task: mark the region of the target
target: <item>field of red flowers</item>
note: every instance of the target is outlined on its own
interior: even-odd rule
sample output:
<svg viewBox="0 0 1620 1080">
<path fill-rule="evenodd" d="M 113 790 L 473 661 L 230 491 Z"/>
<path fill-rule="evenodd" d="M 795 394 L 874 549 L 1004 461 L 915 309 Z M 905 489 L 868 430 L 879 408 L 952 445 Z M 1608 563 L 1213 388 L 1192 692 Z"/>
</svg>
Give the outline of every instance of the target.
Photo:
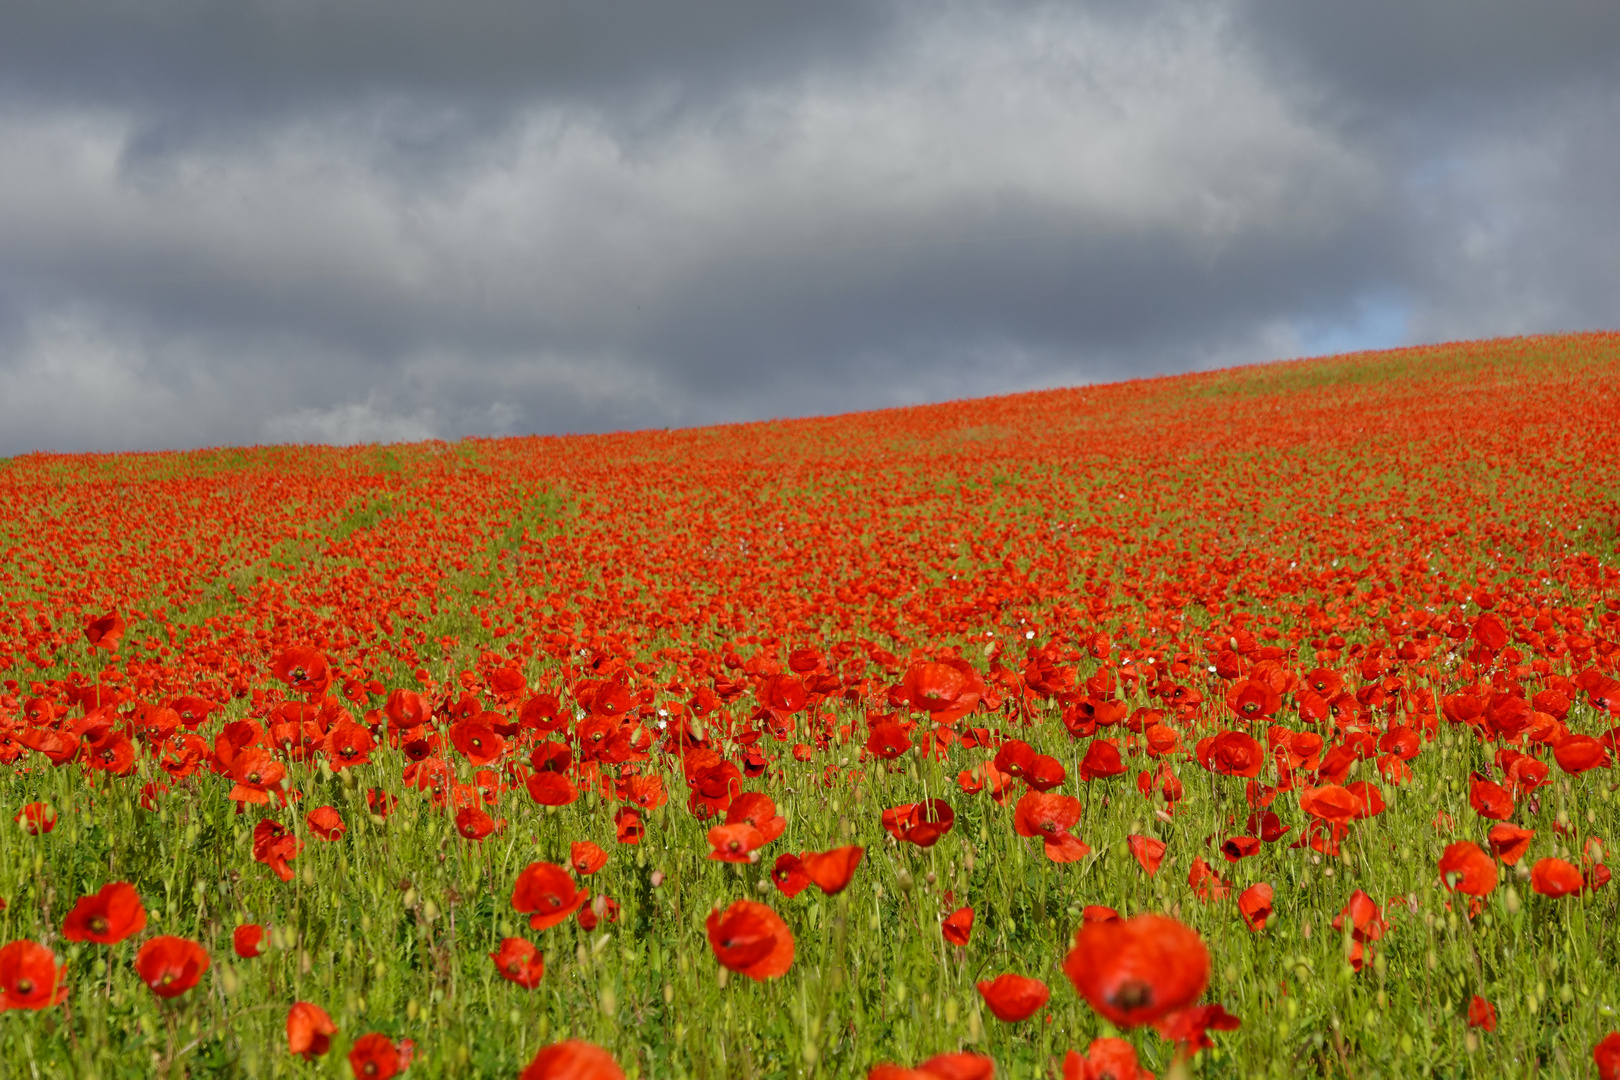
<svg viewBox="0 0 1620 1080">
<path fill-rule="evenodd" d="M 604 436 L 107 456 L 27 456 L 0 463 L 0 798 L 0 1061 L 6 1076 L 437 1076 L 1128 1080 L 1148 1076 L 1620 1076 L 1619 889 L 1605 864 L 1620 828 L 1612 768 L 1620 708 L 1620 334 L 1594 334 L 1449 345 L 823 419 Z"/>
</svg>

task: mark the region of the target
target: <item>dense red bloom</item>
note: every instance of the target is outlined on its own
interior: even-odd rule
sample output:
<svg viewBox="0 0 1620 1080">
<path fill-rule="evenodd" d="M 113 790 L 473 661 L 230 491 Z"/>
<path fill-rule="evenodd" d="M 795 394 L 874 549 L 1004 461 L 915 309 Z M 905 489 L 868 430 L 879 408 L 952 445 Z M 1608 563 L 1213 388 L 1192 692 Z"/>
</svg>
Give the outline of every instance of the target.
<svg viewBox="0 0 1620 1080">
<path fill-rule="evenodd" d="M 85 941 L 111 945 L 122 941 L 140 932 L 146 926 L 147 914 L 135 889 L 127 882 L 112 882 L 103 886 L 95 895 L 80 898 L 64 920 L 62 935 L 70 941 Z"/>
<path fill-rule="evenodd" d="M 533 944 L 522 938 L 509 937 L 503 939 L 498 950 L 490 955 L 502 977 L 527 989 L 533 989 L 542 979 L 544 972 L 543 956 Z"/>
<path fill-rule="evenodd" d="M 346 717 L 332 727 L 322 745 L 332 769 L 339 771 L 347 767 L 368 763 L 370 751 L 374 748 L 374 740 L 369 730 Z"/>
<path fill-rule="evenodd" d="M 1582 875 L 1575 866 L 1563 859 L 1547 857 L 1536 861 L 1531 872 L 1531 887 L 1536 893 L 1553 898 L 1579 893 L 1583 885 Z"/>
<path fill-rule="evenodd" d="M 252 844 L 253 856 L 255 860 L 268 866 L 283 881 L 290 881 L 294 875 L 287 863 L 302 850 L 303 842 L 278 823 L 270 819 L 263 819 L 255 826 Z"/>
<path fill-rule="evenodd" d="M 356 1039 L 348 1055 L 349 1064 L 356 1080 L 389 1080 L 407 1067 L 411 1059 L 414 1046 L 408 1039 L 396 1045 L 388 1036 L 380 1033 L 368 1033 Z"/>
<path fill-rule="evenodd" d="M 333 806 L 323 806 L 311 811 L 306 817 L 306 824 L 312 834 L 326 841 L 338 841 L 348 829 L 340 814 Z"/>
<path fill-rule="evenodd" d="M 1236 862 L 1259 852 L 1261 845 L 1261 840 L 1256 837 L 1246 836 L 1230 837 L 1223 842 L 1221 848 L 1222 856 L 1229 862 Z"/>
<path fill-rule="evenodd" d="M 1476 772 L 1470 776 L 1470 805 L 1480 816 L 1499 821 L 1504 820 L 1512 814 L 1514 807 L 1512 796 L 1499 785 Z"/>
<path fill-rule="evenodd" d="M 290 1053 L 301 1055 L 308 1061 L 323 1055 L 330 1049 L 331 1036 L 339 1030 L 325 1011 L 314 1004 L 300 1001 L 290 1007 L 286 1023 L 288 1049 Z"/>
<path fill-rule="evenodd" d="M 965 715 L 977 705 L 985 689 L 983 681 L 970 665 L 961 660 L 949 660 L 944 662 L 914 664 L 907 670 L 902 685 L 907 700 L 913 708 L 927 710 L 935 723 L 949 724 Z"/>
<path fill-rule="evenodd" d="M 645 829 L 640 815 L 633 807 L 625 806 L 619 808 L 614 815 L 617 841 L 622 844 L 638 844 L 645 833 Z"/>
<path fill-rule="evenodd" d="M 1249 887 L 1239 894 L 1237 902 L 1240 915 L 1248 929 L 1253 932 L 1258 932 L 1264 929 L 1266 923 L 1273 913 L 1274 889 L 1269 883 L 1260 883 Z"/>
<path fill-rule="evenodd" d="M 810 877 L 804 870 L 800 856 L 784 853 L 777 857 L 772 872 L 772 880 L 778 889 L 786 896 L 792 898 L 812 883 Z"/>
<path fill-rule="evenodd" d="M 57 823 L 57 814 L 44 802 L 32 802 L 23 806 L 14 817 L 14 821 L 22 825 L 25 830 L 32 835 L 39 835 L 51 832 Z"/>
<path fill-rule="evenodd" d="M 525 786 L 530 796 L 536 803 L 546 806 L 556 806 L 569 805 L 576 801 L 579 793 L 574 784 L 565 776 L 560 773 L 549 771 L 539 771 L 530 775 L 525 782 Z"/>
<path fill-rule="evenodd" d="M 931 799 L 924 802 L 905 804 L 883 811 L 882 820 L 883 827 L 898 840 L 911 842 L 920 847 L 931 847 L 942 836 L 949 832 L 954 823 L 954 812 L 949 805 L 940 799 Z"/>
<path fill-rule="evenodd" d="M 722 965 L 756 980 L 778 977 L 786 973 L 794 958 L 794 939 L 786 923 L 768 906 L 748 900 L 736 900 L 722 913 L 717 907 L 708 916 L 706 926 L 712 950 Z"/>
<path fill-rule="evenodd" d="M 867 750 L 874 756 L 883 760 L 891 760 L 899 757 L 912 747 L 912 741 L 900 725 L 892 721 L 877 724 L 873 726 L 865 745 Z"/>
<path fill-rule="evenodd" d="M 244 924 L 236 927 L 233 932 L 233 950 L 238 957 L 244 959 L 256 958 L 261 955 L 260 946 L 264 937 L 263 927 L 258 924 Z"/>
<path fill-rule="evenodd" d="M 1008 972 L 990 980 L 980 981 L 975 985 L 990 1011 L 999 1019 L 1008 1022 L 1017 1022 L 1027 1019 L 1045 1005 L 1050 996 L 1049 988 L 1041 981 Z"/>
<path fill-rule="evenodd" d="M 1251 680 L 1238 682 L 1227 692 L 1226 703 L 1233 712 L 1250 720 L 1258 720 L 1273 715 L 1281 705 L 1281 697 L 1277 690 L 1264 680 Z"/>
<path fill-rule="evenodd" d="M 1504 823 L 1500 823 L 1492 827 L 1488 835 L 1488 841 L 1494 854 L 1505 864 L 1511 866 L 1516 864 L 1528 850 L 1531 841 L 1535 835 L 1535 831 Z"/>
<path fill-rule="evenodd" d="M 593 1044 L 577 1040 L 566 1040 L 541 1049 L 519 1076 L 519 1080 L 624 1080 L 624 1074 L 610 1054 Z"/>
<path fill-rule="evenodd" d="M 395 689 L 390 694 L 383 708 L 384 715 L 389 719 L 391 729 L 401 731 L 410 730 L 423 724 L 432 717 L 428 702 L 416 691 L 405 689 Z"/>
<path fill-rule="evenodd" d="M 748 822 L 742 822 L 735 824 L 721 825 L 710 829 L 707 836 L 711 849 L 708 859 L 731 863 L 750 864 L 758 862 L 761 857 L 758 850 L 766 841 L 758 829 Z"/>
<path fill-rule="evenodd" d="M 94 648 L 100 648 L 110 652 L 116 651 L 121 635 L 126 628 L 125 620 L 114 610 L 88 622 L 83 629 L 87 641 Z"/>
<path fill-rule="evenodd" d="M 1086 781 L 1109 778 L 1123 774 L 1127 770 L 1118 749 L 1112 742 L 1098 737 L 1092 741 L 1078 769 L 1079 780 Z"/>
<path fill-rule="evenodd" d="M 842 891 L 849 883 L 864 854 L 864 848 L 852 845 L 829 850 L 825 852 L 805 852 L 800 856 L 801 870 L 824 894 L 833 895 Z"/>
<path fill-rule="evenodd" d="M 1259 742 L 1246 733 L 1235 731 L 1224 731 L 1213 737 L 1206 746 L 1201 744 L 1199 754 L 1200 761 L 1210 770 L 1223 775 L 1246 777 L 1256 777 L 1265 760 L 1265 754 Z"/>
<path fill-rule="evenodd" d="M 1554 745 L 1554 757 L 1561 769 L 1570 774 L 1578 774 L 1597 767 L 1609 767 L 1608 749 L 1600 741 L 1590 736 L 1572 734 L 1564 737 Z"/>
<path fill-rule="evenodd" d="M 1200 901 L 1209 902 L 1224 899 L 1230 892 L 1231 884 L 1222 879 L 1210 864 L 1202 856 L 1194 859 L 1189 872 L 1188 883 Z"/>
<path fill-rule="evenodd" d="M 210 965 L 210 956 L 197 942 L 174 936 L 159 936 L 147 941 L 138 952 L 134 965 L 137 973 L 155 994 L 164 998 L 173 998 L 195 986 L 201 975 Z"/>
<path fill-rule="evenodd" d="M 1498 876 L 1494 862 L 1477 845 L 1467 841 L 1460 841 L 1447 846 L 1439 862 L 1439 872 L 1445 887 L 1478 897 L 1488 895 L 1497 886 Z"/>
<path fill-rule="evenodd" d="M 450 738 L 453 746 L 468 759 L 471 764 L 477 767 L 490 765 L 500 760 L 506 749 L 506 741 L 478 716 L 458 721 L 450 727 Z"/>
<path fill-rule="evenodd" d="M 1331 824 L 1344 824 L 1354 819 L 1362 806 L 1362 801 L 1346 788 L 1338 785 L 1324 785 L 1319 787 L 1303 789 L 1299 796 L 1300 809 L 1310 816 Z"/>
<path fill-rule="evenodd" d="M 1154 1026 L 1163 1039 L 1182 1044 L 1184 1048 L 1193 1051 L 1213 1046 L 1213 1041 L 1206 1035 L 1208 1030 L 1235 1030 L 1241 1026 L 1241 1020 L 1230 1014 L 1220 1004 L 1208 1004 L 1200 1006 L 1192 1006 L 1174 1011 L 1157 1021 Z"/>
<path fill-rule="evenodd" d="M 66 966 L 57 964 L 54 954 L 43 945 L 25 939 L 12 942 L 0 949 L 0 1011 L 15 1009 L 39 1010 L 61 1003 L 67 998 L 68 989 L 65 984 Z"/>
<path fill-rule="evenodd" d="M 1153 1074 L 1140 1067 L 1134 1046 L 1125 1040 L 1116 1038 L 1101 1038 L 1092 1041 L 1084 1057 L 1072 1049 L 1066 1056 L 1063 1068 L 1063 1080 L 1153 1080 Z"/>
<path fill-rule="evenodd" d="M 1470 1027 L 1481 1028 L 1488 1033 L 1494 1033 L 1497 1026 L 1497 1016 L 1493 1005 L 1480 995 L 1474 994 L 1471 999 L 1467 1013 L 1467 1022 Z"/>
<path fill-rule="evenodd" d="M 778 838 L 786 828 L 786 819 L 777 813 L 774 801 L 767 795 L 757 792 L 746 792 L 735 798 L 726 813 L 725 824 L 732 825 L 747 823 L 757 829 L 762 838 L 762 843 L 768 843 Z"/>
<path fill-rule="evenodd" d="M 968 1052 L 958 1052 L 938 1055 L 911 1069 L 887 1063 L 877 1065 L 868 1072 L 866 1080 L 994 1080 L 995 1069 L 993 1059 Z"/>
<path fill-rule="evenodd" d="M 227 797 L 235 801 L 260 804 L 269 803 L 268 789 L 280 784 L 285 775 L 285 766 L 274 758 L 265 748 L 253 747 L 240 751 L 231 762 L 230 774 L 235 783 Z"/>
<path fill-rule="evenodd" d="M 1015 831 L 1022 837 L 1041 837 L 1046 858 L 1056 862 L 1072 862 L 1085 857 L 1092 849 L 1067 831 L 1080 820 L 1082 806 L 1076 797 L 1042 793 L 1031 791 L 1022 796 L 1015 807 L 1014 821 Z"/>
<path fill-rule="evenodd" d="M 1620 1080 L 1620 1032 L 1611 1032 L 1600 1041 L 1593 1049 L 1593 1058 L 1598 1070 L 1599 1080 Z"/>
<path fill-rule="evenodd" d="M 945 941 L 950 944 L 965 947 L 969 941 L 974 919 L 974 909 L 970 906 L 964 906 L 954 911 L 942 921 L 942 934 Z"/>
<path fill-rule="evenodd" d="M 495 831 L 497 824 L 490 815 L 475 805 L 468 805 L 461 808 L 455 816 L 455 824 L 458 834 L 468 840 L 481 841 Z"/>
<path fill-rule="evenodd" d="M 1195 1002 L 1209 982 L 1210 962 L 1208 951 L 1198 934 L 1172 918 L 1146 913 L 1127 920 L 1087 922 L 1078 931 L 1075 944 L 1064 961 L 1064 970 L 1077 990 L 1097 1012 L 1119 1027 L 1131 1027 L 1151 1022 Z"/>
<path fill-rule="evenodd" d="M 530 924 L 532 929 L 543 930 L 560 923 L 573 915 L 589 896 L 589 889 L 576 888 L 574 881 L 562 868 L 550 863 L 536 862 L 527 866 L 516 879 L 512 896 L 512 905 L 518 913 L 531 913 Z"/>
<path fill-rule="evenodd" d="M 1132 834 L 1126 838 L 1129 851 L 1149 876 L 1154 876 L 1160 867 L 1167 848 L 1164 842 L 1156 838 Z"/>
<path fill-rule="evenodd" d="M 276 657 L 271 666 L 271 673 L 295 691 L 313 695 L 323 694 L 331 687 L 332 677 L 326 657 L 317 650 L 302 646 L 294 646 L 286 649 Z"/>
<path fill-rule="evenodd" d="M 582 876 L 588 876 L 603 868 L 608 860 L 608 854 L 595 843 L 588 841 L 572 842 L 570 849 L 570 864 L 576 873 Z"/>
</svg>

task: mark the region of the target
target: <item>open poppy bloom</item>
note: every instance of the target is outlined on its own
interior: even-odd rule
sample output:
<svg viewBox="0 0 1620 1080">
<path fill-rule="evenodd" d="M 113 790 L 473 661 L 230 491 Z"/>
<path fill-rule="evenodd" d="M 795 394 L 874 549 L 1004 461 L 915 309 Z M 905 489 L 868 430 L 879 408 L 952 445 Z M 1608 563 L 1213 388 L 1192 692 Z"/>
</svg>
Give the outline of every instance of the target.
<svg viewBox="0 0 1620 1080">
<path fill-rule="evenodd" d="M 271 666 L 271 673 L 297 692 L 313 695 L 324 694 L 330 687 L 333 679 L 326 657 L 315 649 L 303 646 L 294 646 L 286 649 L 276 657 Z"/>
<path fill-rule="evenodd" d="M 32 802 L 23 806 L 14 817 L 14 821 L 20 824 L 31 835 L 39 835 L 51 832 L 57 822 L 57 814 L 44 802 Z"/>
<path fill-rule="evenodd" d="M 1579 893 L 1584 883 L 1581 873 L 1574 865 L 1563 859 L 1548 857 L 1536 861 L 1531 872 L 1531 889 L 1537 893 L 1553 899 Z"/>
<path fill-rule="evenodd" d="M 306 823 L 312 834 L 326 841 L 338 841 L 348 829 L 338 810 L 330 806 L 323 806 L 311 811 L 306 818 Z"/>
<path fill-rule="evenodd" d="M 1231 887 L 1230 883 L 1220 878 L 1218 874 L 1207 861 L 1201 857 L 1195 858 L 1189 872 L 1188 883 L 1200 901 L 1209 902 L 1224 899 L 1230 892 Z"/>
<path fill-rule="evenodd" d="M 551 771 L 539 771 L 530 775 L 525 782 L 525 786 L 531 798 L 537 803 L 544 806 L 558 806 L 569 805 L 576 801 L 579 795 L 578 790 L 571 780 L 560 773 Z"/>
<path fill-rule="evenodd" d="M 327 756 L 331 768 L 336 771 L 369 762 L 369 755 L 374 746 L 374 740 L 369 730 L 349 719 L 343 719 L 333 726 L 322 744 L 322 748 Z"/>
<path fill-rule="evenodd" d="M 907 670 L 902 685 L 905 700 L 914 708 L 926 710 L 934 723 L 950 724 L 968 713 L 978 704 L 986 689 L 978 673 L 964 660 L 955 659 L 934 663 L 915 663 Z"/>
<path fill-rule="evenodd" d="M 624 1074 L 610 1054 L 591 1043 L 578 1040 L 566 1040 L 541 1049 L 519 1076 L 519 1080 L 624 1080 Z"/>
<path fill-rule="evenodd" d="M 197 942 L 174 936 L 158 936 L 147 941 L 138 952 L 134 965 L 137 973 L 155 994 L 164 998 L 173 998 L 195 986 L 203 972 L 210 966 L 210 956 Z"/>
<path fill-rule="evenodd" d="M 1164 842 L 1155 838 L 1134 834 L 1126 837 L 1128 850 L 1143 869 L 1150 877 L 1155 875 L 1161 866 L 1167 847 Z"/>
<path fill-rule="evenodd" d="M 476 842 L 481 841 L 493 833 L 497 827 L 497 822 L 487 813 L 475 805 L 462 806 L 455 816 L 455 826 L 458 833 L 465 839 Z"/>
<path fill-rule="evenodd" d="M 1050 996 L 1049 988 L 1041 981 L 1008 972 L 992 980 L 980 981 L 975 985 L 990 1011 L 999 1019 L 1005 1022 L 1017 1022 L 1027 1019 L 1045 1005 Z"/>
<path fill-rule="evenodd" d="M 1194 1002 L 1209 983 L 1210 956 L 1199 934 L 1172 918 L 1145 913 L 1126 920 L 1087 922 L 1079 930 L 1062 967 L 1075 987 L 1099 1014 L 1121 1028 L 1152 1022 Z"/>
<path fill-rule="evenodd" d="M 1198 754 L 1199 760 L 1209 770 L 1223 775 L 1252 778 L 1257 776 L 1265 760 L 1265 753 L 1257 740 L 1245 733 L 1237 731 L 1223 731 L 1205 743 L 1201 742 Z"/>
<path fill-rule="evenodd" d="M 1140 1067 L 1135 1049 L 1128 1041 L 1117 1038 L 1100 1038 L 1092 1041 L 1084 1057 L 1072 1050 L 1066 1055 L 1063 1068 L 1063 1080 L 1153 1080 L 1153 1074 Z"/>
<path fill-rule="evenodd" d="M 576 873 L 582 876 L 587 876 L 593 874 L 602 868 L 608 860 L 608 854 L 595 843 L 588 841 L 581 841 L 570 844 L 570 864 Z"/>
<path fill-rule="evenodd" d="M 777 813 L 774 801 L 767 795 L 757 792 L 746 792 L 736 798 L 726 812 L 725 824 L 732 825 L 747 823 L 758 830 L 763 839 L 761 843 L 768 843 L 778 838 L 786 828 L 786 819 Z"/>
<path fill-rule="evenodd" d="M 881 760 L 892 760 L 899 757 L 912 747 L 913 743 L 901 725 L 892 721 L 874 724 L 865 745 L 868 752 Z"/>
<path fill-rule="evenodd" d="M 1235 863 L 1242 859 L 1253 855 L 1259 852 L 1261 845 L 1261 841 L 1258 837 L 1246 836 L 1230 837 L 1222 843 L 1221 848 L 1222 856 L 1229 862 Z"/>
<path fill-rule="evenodd" d="M 134 887 L 125 882 L 112 882 L 103 886 L 95 895 L 81 898 L 64 919 L 63 936 L 71 941 L 92 942 L 109 945 L 118 943 L 140 932 L 146 926 L 147 914 Z"/>
<path fill-rule="evenodd" d="M 735 824 L 721 825 L 708 830 L 708 839 L 711 849 L 708 859 L 739 864 L 750 864 L 758 862 L 761 857 L 758 850 L 766 841 L 762 833 L 747 821 Z"/>
<path fill-rule="evenodd" d="M 942 921 L 942 935 L 947 943 L 965 948 L 969 941 L 974 919 L 974 909 L 970 906 L 964 906 L 954 911 Z"/>
<path fill-rule="evenodd" d="M 1260 883 L 1249 887 L 1239 894 L 1237 903 L 1240 915 L 1247 928 L 1252 932 L 1258 932 L 1264 929 L 1266 923 L 1273 913 L 1274 888 L 1268 883 Z"/>
<path fill-rule="evenodd" d="M 782 976 L 790 968 L 794 955 L 794 939 L 786 923 L 768 906 L 748 900 L 737 900 L 722 912 L 717 908 L 708 915 L 706 926 L 711 947 L 718 961 L 725 967 L 757 980 Z"/>
<path fill-rule="evenodd" d="M 88 622 L 83 629 L 87 642 L 94 648 L 98 648 L 111 652 L 116 651 L 121 636 L 126 626 L 125 620 L 114 610 Z"/>
<path fill-rule="evenodd" d="M 574 881 L 562 868 L 550 863 L 536 862 L 526 867 L 519 875 L 514 885 L 512 904 L 517 913 L 532 913 L 530 923 L 531 929 L 542 930 L 557 925 L 573 915 L 589 896 L 589 889 L 576 888 Z"/>
<path fill-rule="evenodd" d="M 1078 776 L 1083 781 L 1089 782 L 1096 779 L 1105 779 L 1123 774 L 1127 768 L 1116 745 L 1111 741 L 1101 738 L 1095 738 L 1089 745 L 1086 753 L 1079 766 Z"/>
<path fill-rule="evenodd" d="M 1498 876 L 1495 864 L 1477 845 L 1467 841 L 1459 841 L 1448 846 L 1443 853 L 1438 867 L 1442 882 L 1447 889 L 1458 891 L 1477 897 L 1488 895 L 1497 886 Z"/>
<path fill-rule="evenodd" d="M 51 950 L 33 941 L 24 939 L 11 942 L 0 949 L 0 1011 L 15 1009 L 39 1010 L 62 1003 L 69 994 L 65 983 L 66 965 L 58 965 Z"/>
<path fill-rule="evenodd" d="M 1045 856 L 1051 861 L 1064 863 L 1077 861 L 1090 853 L 1090 847 L 1067 831 L 1080 820 L 1082 807 L 1078 798 L 1030 791 L 1021 797 L 1015 807 L 1014 823 L 1016 834 L 1026 837 L 1041 837 Z"/>
<path fill-rule="evenodd" d="M 1535 831 L 1504 823 L 1499 823 L 1491 828 L 1487 837 L 1493 853 L 1505 864 L 1511 866 L 1516 864 L 1527 852 L 1531 841 L 1535 835 Z"/>
<path fill-rule="evenodd" d="M 1598 1070 L 1599 1080 L 1620 1080 L 1620 1032 L 1611 1032 L 1594 1046 L 1592 1057 Z"/>
<path fill-rule="evenodd" d="M 1577 774 L 1599 767 L 1610 767 L 1608 749 L 1597 739 L 1587 735 L 1571 734 L 1565 736 L 1554 745 L 1554 758 L 1561 769 L 1570 774 Z"/>
<path fill-rule="evenodd" d="M 830 850 L 826 852 L 805 852 L 800 857 L 800 865 L 803 872 L 824 894 L 835 895 L 847 887 L 864 854 L 864 847 L 851 845 Z"/>
<path fill-rule="evenodd" d="M 1206 1004 L 1176 1010 L 1155 1022 L 1155 1028 L 1163 1039 L 1181 1044 L 1187 1053 L 1214 1046 L 1207 1033 L 1210 1030 L 1237 1030 L 1241 1025 L 1241 1021 L 1227 1012 L 1221 1004 Z"/>
<path fill-rule="evenodd" d="M 348 1055 L 349 1064 L 356 1080 L 389 1080 L 408 1067 L 413 1055 L 414 1045 L 410 1040 L 403 1040 L 397 1045 L 385 1034 L 375 1032 L 363 1035 L 355 1041 Z"/>
<path fill-rule="evenodd" d="M 772 872 L 772 881 L 785 896 L 792 898 L 812 883 L 809 875 L 805 872 L 800 857 L 789 853 L 783 853 L 777 857 Z"/>
<path fill-rule="evenodd" d="M 233 950 L 240 959 L 249 959 L 258 957 L 261 953 L 260 946 L 264 937 L 263 927 L 258 924 L 244 924 L 236 927 L 233 932 Z"/>
<path fill-rule="evenodd" d="M 544 973 L 543 956 L 533 944 L 524 939 L 509 937 L 503 939 L 498 950 L 490 955 L 502 977 L 526 989 L 532 989 L 540 983 Z"/>
<path fill-rule="evenodd" d="M 1493 1005 L 1480 995 L 1474 994 L 1471 999 L 1467 1013 L 1467 1020 L 1468 1026 L 1482 1029 L 1488 1033 L 1494 1033 L 1497 1026 L 1497 1016 Z"/>
<path fill-rule="evenodd" d="M 1500 821 L 1504 820 L 1512 814 L 1514 807 L 1513 797 L 1503 788 L 1478 772 L 1470 775 L 1470 805 L 1480 816 Z"/>
<path fill-rule="evenodd" d="M 263 819 L 255 826 L 252 842 L 252 850 L 255 861 L 265 864 L 284 882 L 291 881 L 293 874 L 288 862 L 302 850 L 303 842 L 278 823 L 270 819 Z"/>
<path fill-rule="evenodd" d="M 994 1080 L 995 1070 L 993 1059 L 968 1052 L 941 1054 L 912 1068 L 886 1063 L 875 1066 L 867 1073 L 867 1080 Z"/>
<path fill-rule="evenodd" d="M 323 1055 L 330 1049 L 331 1036 L 339 1030 L 327 1013 L 317 1005 L 300 1001 L 293 1004 L 289 1010 L 286 1023 L 287 1039 L 289 1052 L 310 1060 Z"/>
<path fill-rule="evenodd" d="M 234 801 L 259 804 L 269 803 L 270 798 L 268 788 L 280 784 L 285 775 L 285 766 L 273 758 L 266 749 L 254 747 L 242 751 L 236 755 L 231 764 L 230 774 L 235 783 L 227 797 Z"/>
<path fill-rule="evenodd" d="M 954 823 L 954 812 L 949 805 L 940 799 L 931 799 L 924 802 L 903 805 L 884 810 L 882 816 L 882 825 L 895 839 L 912 843 L 920 847 L 931 847 L 942 836 L 949 832 Z"/>
</svg>

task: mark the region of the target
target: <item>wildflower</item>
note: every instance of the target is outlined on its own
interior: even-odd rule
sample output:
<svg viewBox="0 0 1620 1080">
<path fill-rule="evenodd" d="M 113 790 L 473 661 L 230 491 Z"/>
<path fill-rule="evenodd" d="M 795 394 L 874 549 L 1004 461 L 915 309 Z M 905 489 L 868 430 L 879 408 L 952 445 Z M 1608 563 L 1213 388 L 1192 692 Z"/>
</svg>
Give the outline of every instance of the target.
<svg viewBox="0 0 1620 1080">
<path fill-rule="evenodd" d="M 39 1010 L 62 1003 L 69 994 L 65 984 L 66 966 L 57 964 L 54 954 L 43 945 L 25 939 L 12 942 L 0 949 L 0 1011 L 15 1009 Z"/>
<path fill-rule="evenodd" d="M 147 914 L 135 889 L 127 882 L 112 882 L 105 885 L 93 896 L 80 898 L 64 920 L 62 935 L 70 941 L 85 941 L 108 945 L 120 942 L 140 932 L 146 926 Z"/>
<path fill-rule="evenodd" d="M 1088 922 L 1082 926 L 1062 967 L 1077 990 L 1103 1018 L 1123 1028 L 1152 1022 L 1195 1001 L 1209 983 L 1210 963 L 1208 951 L 1197 933 L 1172 918 L 1146 913 L 1126 920 Z"/>
<path fill-rule="evenodd" d="M 286 1023 L 287 1039 L 289 1052 L 310 1060 L 323 1055 L 330 1049 L 331 1036 L 339 1030 L 327 1013 L 319 1007 L 311 1003 L 299 1001 L 290 1007 Z"/>
<path fill-rule="evenodd" d="M 748 900 L 737 900 L 722 912 L 717 908 L 709 914 L 706 925 L 711 948 L 722 965 L 756 980 L 782 976 L 790 968 L 794 955 L 794 939 L 786 923 L 768 906 Z"/>
<path fill-rule="evenodd" d="M 980 981 L 975 985 L 993 1015 L 1005 1022 L 1017 1022 L 1027 1019 L 1045 1005 L 1050 996 L 1049 988 L 1041 981 L 1008 972 L 992 980 Z"/>
<path fill-rule="evenodd" d="M 147 941 L 138 952 L 134 965 L 137 973 L 155 994 L 164 998 L 173 998 L 195 986 L 201 975 L 210 965 L 210 956 L 197 942 L 174 936 L 159 936 Z"/>
<path fill-rule="evenodd" d="M 533 989 L 542 979 L 544 972 L 543 956 L 533 944 L 522 938 L 509 937 L 502 939 L 499 950 L 489 954 L 502 977 L 526 989 Z"/>
</svg>

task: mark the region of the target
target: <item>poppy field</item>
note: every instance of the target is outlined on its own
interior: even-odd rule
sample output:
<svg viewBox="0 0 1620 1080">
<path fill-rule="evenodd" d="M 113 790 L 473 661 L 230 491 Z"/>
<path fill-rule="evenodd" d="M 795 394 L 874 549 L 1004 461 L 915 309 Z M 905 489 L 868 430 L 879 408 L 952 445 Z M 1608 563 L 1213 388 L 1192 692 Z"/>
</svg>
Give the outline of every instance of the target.
<svg viewBox="0 0 1620 1080">
<path fill-rule="evenodd" d="M 1614 769 L 1620 684 L 1620 334 L 1580 334 L 1443 345 L 829 418 L 610 435 L 123 455 L 28 455 L 0 462 L 0 1075 L 24 1077 L 616 1077 L 1132 1080 L 1137 1077 L 1620 1076 L 1620 890 L 1606 865 L 1620 836 Z"/>
</svg>

